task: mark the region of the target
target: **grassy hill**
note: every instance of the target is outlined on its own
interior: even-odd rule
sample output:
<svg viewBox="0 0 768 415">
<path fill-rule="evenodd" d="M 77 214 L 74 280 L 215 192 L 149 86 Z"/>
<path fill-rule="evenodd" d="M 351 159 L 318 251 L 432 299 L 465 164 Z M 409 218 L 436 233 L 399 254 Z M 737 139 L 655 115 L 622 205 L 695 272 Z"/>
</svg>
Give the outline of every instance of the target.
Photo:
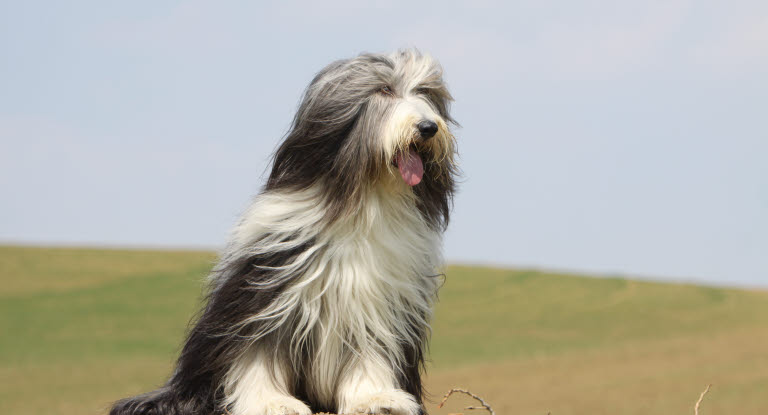
<svg viewBox="0 0 768 415">
<path fill-rule="evenodd" d="M 714 384 L 701 413 L 768 413 L 768 296 L 766 292 L 566 275 L 534 271 L 449 266 L 433 326 L 432 359 L 428 387 L 437 397 L 451 386 L 464 386 L 487 398 L 499 414 L 667 414 L 692 413 L 692 405 L 707 382 Z M 168 374 L 185 329 L 199 302 L 203 279 L 216 257 L 209 252 L 196 252 L 0 247 L 0 414 L 103 414 L 111 400 L 157 387 Z M 455 403 L 436 413 L 462 412 L 459 397 Z"/>
</svg>

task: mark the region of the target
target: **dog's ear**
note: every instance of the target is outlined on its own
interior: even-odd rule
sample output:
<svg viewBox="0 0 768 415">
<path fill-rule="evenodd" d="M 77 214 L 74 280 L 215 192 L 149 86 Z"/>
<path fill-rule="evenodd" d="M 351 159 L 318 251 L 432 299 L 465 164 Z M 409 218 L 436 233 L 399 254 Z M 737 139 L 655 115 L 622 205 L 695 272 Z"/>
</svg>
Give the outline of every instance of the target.
<svg viewBox="0 0 768 415">
<path fill-rule="evenodd" d="M 344 140 L 348 134 L 355 119 L 354 111 L 337 102 L 332 93 L 336 89 L 335 84 L 339 83 L 344 68 L 349 64 L 349 60 L 339 60 L 330 64 L 320 71 L 305 90 L 289 131 L 273 155 L 272 166 L 265 190 L 294 189 L 306 189 L 327 175 L 342 146 Z"/>
<path fill-rule="evenodd" d="M 374 91 L 366 85 L 378 83 L 377 72 L 373 65 L 374 60 L 363 56 L 350 60 L 334 62 L 319 73 L 306 90 L 288 133 L 274 154 L 272 168 L 265 187 L 265 191 L 288 190 L 301 190 L 316 186 L 322 189 L 322 196 L 327 205 L 327 220 L 334 221 L 346 211 L 355 210 L 361 201 L 364 188 L 377 178 L 384 165 L 384 157 L 376 140 L 380 139 L 378 132 L 386 116 L 386 102 L 374 102 Z"/>
</svg>

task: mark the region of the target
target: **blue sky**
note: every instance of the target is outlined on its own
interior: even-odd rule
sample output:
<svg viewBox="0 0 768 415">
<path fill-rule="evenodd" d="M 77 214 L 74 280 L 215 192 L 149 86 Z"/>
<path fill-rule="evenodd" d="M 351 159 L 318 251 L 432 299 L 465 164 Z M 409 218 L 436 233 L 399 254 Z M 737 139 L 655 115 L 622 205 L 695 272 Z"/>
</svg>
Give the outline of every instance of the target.
<svg viewBox="0 0 768 415">
<path fill-rule="evenodd" d="M 287 128 L 302 91 L 315 72 L 332 60 L 357 54 L 415 46 L 440 59 L 456 100 L 453 113 L 462 126 L 457 132 L 464 176 L 445 246 L 448 261 L 539 267 L 749 285 L 768 285 L 768 7 L 765 1 L 665 1 L 384 2 L 333 1 L 264 5 L 260 2 L 102 2 L 1 2 L 0 11 L 0 242 L 220 247 L 237 216 L 262 183 L 269 155 Z"/>
</svg>

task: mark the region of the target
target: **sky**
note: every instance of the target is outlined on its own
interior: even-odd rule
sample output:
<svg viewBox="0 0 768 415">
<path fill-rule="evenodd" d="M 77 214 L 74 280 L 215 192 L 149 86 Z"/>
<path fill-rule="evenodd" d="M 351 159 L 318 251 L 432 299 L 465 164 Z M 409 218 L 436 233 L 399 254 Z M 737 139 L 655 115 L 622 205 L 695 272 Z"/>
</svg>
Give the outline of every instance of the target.
<svg viewBox="0 0 768 415">
<path fill-rule="evenodd" d="M 213 1 L 43 2 L 0 1 L 0 243 L 220 248 L 241 211 L 262 186 L 270 155 L 286 131 L 302 92 L 315 73 L 332 60 L 414 46 L 440 60 L 453 96 L 462 175 L 451 224 L 444 240 L 448 262 L 528 267 L 733 285 L 768 286 L 768 1 L 487 1 L 287 2 Z"/>
</svg>

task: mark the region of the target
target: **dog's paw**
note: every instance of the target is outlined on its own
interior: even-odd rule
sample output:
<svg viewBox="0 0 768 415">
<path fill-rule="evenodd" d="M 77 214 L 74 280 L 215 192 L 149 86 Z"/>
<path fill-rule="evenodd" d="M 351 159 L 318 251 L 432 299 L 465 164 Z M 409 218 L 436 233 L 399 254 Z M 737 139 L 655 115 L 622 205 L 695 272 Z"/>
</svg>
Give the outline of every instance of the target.
<svg viewBox="0 0 768 415">
<path fill-rule="evenodd" d="M 287 396 L 282 397 L 273 397 L 261 403 L 260 407 L 248 411 L 248 415 L 312 415 L 311 409 L 303 402 L 295 398 Z"/>
<path fill-rule="evenodd" d="M 341 408 L 339 412 L 343 414 L 381 414 L 404 415 L 419 415 L 421 411 L 421 407 L 412 395 L 398 389 L 376 393 L 362 397 Z"/>
</svg>

